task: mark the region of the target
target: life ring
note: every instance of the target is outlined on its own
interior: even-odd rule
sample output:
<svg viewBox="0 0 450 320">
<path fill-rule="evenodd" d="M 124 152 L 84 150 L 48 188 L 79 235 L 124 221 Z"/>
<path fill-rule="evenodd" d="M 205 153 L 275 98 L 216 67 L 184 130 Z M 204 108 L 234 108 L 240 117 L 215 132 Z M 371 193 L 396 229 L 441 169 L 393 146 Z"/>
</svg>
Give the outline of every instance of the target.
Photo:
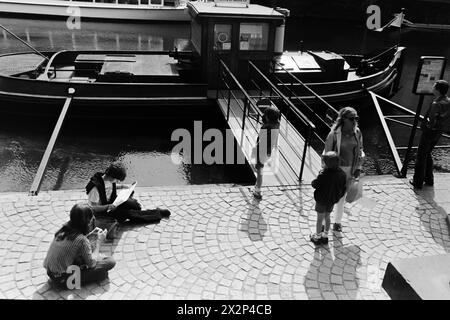
<svg viewBox="0 0 450 320">
<path fill-rule="evenodd" d="M 222 43 L 228 42 L 228 34 L 223 32 L 219 32 L 217 37 L 218 41 Z"/>
</svg>

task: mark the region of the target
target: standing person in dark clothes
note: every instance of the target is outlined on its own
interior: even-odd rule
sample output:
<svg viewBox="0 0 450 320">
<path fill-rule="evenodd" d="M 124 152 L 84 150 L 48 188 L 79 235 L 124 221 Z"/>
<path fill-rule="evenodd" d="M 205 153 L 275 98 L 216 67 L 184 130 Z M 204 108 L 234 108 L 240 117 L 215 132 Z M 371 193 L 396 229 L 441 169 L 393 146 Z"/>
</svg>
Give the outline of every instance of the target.
<svg viewBox="0 0 450 320">
<path fill-rule="evenodd" d="M 114 162 L 108 167 L 104 173 L 98 172 L 93 175 L 86 187 L 86 192 L 88 195 L 88 200 L 93 209 L 95 214 L 98 219 L 103 217 L 115 219 L 121 224 L 127 220 L 136 223 L 157 223 L 163 218 L 170 217 L 170 210 L 157 208 L 152 210 L 143 210 L 138 201 L 131 196 L 128 200 L 116 207 L 112 204 L 117 196 L 117 189 L 126 188 L 129 186 L 118 184 L 118 182 L 124 180 L 126 176 L 126 170 L 123 164 L 119 162 Z"/>
<path fill-rule="evenodd" d="M 316 232 L 315 234 L 311 235 L 310 240 L 315 244 L 328 244 L 328 234 L 331 222 L 329 218 L 334 206 L 343 196 L 346 192 L 347 175 L 339 166 L 339 157 L 335 151 L 327 151 L 322 157 L 324 168 L 319 174 L 316 179 L 312 181 L 312 186 L 316 189 L 314 193 L 314 198 L 316 201 L 315 209 L 317 213 Z M 325 227 L 322 226 L 325 219 Z"/>
<path fill-rule="evenodd" d="M 434 186 L 433 166 L 432 151 L 438 142 L 442 134 L 450 125 L 450 100 L 447 94 L 449 87 L 448 81 L 442 80 L 438 80 L 433 87 L 433 93 L 435 98 L 430 107 L 425 115 L 421 125 L 422 133 L 419 144 L 413 180 L 410 181 L 414 188 L 421 189 L 424 183 L 430 186 Z"/>
<path fill-rule="evenodd" d="M 70 221 L 65 224 L 56 232 L 45 259 L 43 265 L 47 271 L 48 275 L 55 285 L 63 288 L 67 288 L 67 281 L 71 274 L 67 268 L 77 265 L 80 269 L 80 281 L 81 285 L 105 279 L 108 274 L 108 270 L 112 269 L 115 265 L 115 260 L 111 257 L 107 257 L 99 254 L 99 248 L 101 243 L 105 238 L 106 234 L 103 232 L 97 233 L 96 244 L 93 245 L 88 238 L 88 235 L 94 227 L 95 219 L 92 208 L 85 204 L 75 204 L 70 211 Z"/>
</svg>

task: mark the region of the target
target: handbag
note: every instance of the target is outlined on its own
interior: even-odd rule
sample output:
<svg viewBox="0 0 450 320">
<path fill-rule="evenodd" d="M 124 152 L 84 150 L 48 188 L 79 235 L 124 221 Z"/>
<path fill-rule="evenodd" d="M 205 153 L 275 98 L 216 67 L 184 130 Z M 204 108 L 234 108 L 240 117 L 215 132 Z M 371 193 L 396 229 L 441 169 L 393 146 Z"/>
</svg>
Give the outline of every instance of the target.
<svg viewBox="0 0 450 320">
<path fill-rule="evenodd" d="M 351 203 L 356 201 L 362 197 L 363 189 L 363 184 L 361 180 L 359 179 L 355 179 L 353 178 L 350 183 L 350 185 L 348 189 L 346 198 L 346 202 Z"/>
</svg>

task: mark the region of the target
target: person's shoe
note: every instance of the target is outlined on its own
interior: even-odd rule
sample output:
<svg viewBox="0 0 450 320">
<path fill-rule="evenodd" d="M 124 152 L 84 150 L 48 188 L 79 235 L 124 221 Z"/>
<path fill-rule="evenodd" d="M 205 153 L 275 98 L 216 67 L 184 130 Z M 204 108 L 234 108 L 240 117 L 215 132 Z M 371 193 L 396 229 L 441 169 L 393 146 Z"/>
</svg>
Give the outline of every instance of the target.
<svg viewBox="0 0 450 320">
<path fill-rule="evenodd" d="M 422 185 L 418 186 L 420 185 L 415 184 L 413 180 L 409 180 L 409 183 L 416 189 L 422 189 Z"/>
<path fill-rule="evenodd" d="M 168 209 L 164 209 L 158 208 L 160 213 L 163 218 L 169 218 L 171 214 L 169 210 Z"/>
<path fill-rule="evenodd" d="M 310 241 L 314 243 L 315 245 L 319 245 L 322 244 L 321 238 L 322 239 L 320 235 L 316 234 L 312 234 L 311 236 L 310 234 Z"/>
<path fill-rule="evenodd" d="M 262 199 L 262 196 L 260 192 L 254 191 L 253 190 L 253 195 L 255 199 L 260 200 Z"/>
<path fill-rule="evenodd" d="M 120 224 L 116 221 L 111 224 L 111 225 L 108 229 L 107 236 L 106 234 L 106 239 L 110 240 L 114 240 L 117 236 L 117 234 L 119 225 Z"/>
<path fill-rule="evenodd" d="M 338 232 L 342 232 L 342 225 L 339 223 L 334 223 L 333 228 L 333 230 Z"/>
</svg>

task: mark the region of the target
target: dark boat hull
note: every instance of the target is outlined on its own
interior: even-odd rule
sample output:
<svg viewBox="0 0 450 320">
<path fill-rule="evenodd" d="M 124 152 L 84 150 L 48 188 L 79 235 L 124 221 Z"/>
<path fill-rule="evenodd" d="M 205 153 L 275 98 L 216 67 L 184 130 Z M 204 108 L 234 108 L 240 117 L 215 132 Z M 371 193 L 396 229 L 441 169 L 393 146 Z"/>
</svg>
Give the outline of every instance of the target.
<svg viewBox="0 0 450 320">
<path fill-rule="evenodd" d="M 9 103 L 3 103 L 0 112 L 12 113 L 16 108 L 10 103 L 33 106 L 36 114 L 51 114 L 60 108 L 66 99 L 70 88 L 75 90 L 73 97 L 73 105 L 78 107 L 85 106 L 92 108 L 100 108 L 104 113 L 109 113 L 108 108 L 136 106 L 139 111 L 151 106 L 180 106 L 207 103 L 206 99 L 207 85 L 189 78 L 182 70 L 174 75 L 154 75 L 150 73 L 143 76 L 121 76 L 120 81 L 116 79 L 111 82 L 103 81 L 80 81 L 75 78 L 70 78 L 66 81 L 41 79 L 41 75 L 37 78 L 30 78 L 29 73 L 34 71 L 33 67 L 25 68 L 20 66 L 21 57 L 30 56 L 29 53 L 1 55 L 2 66 L 0 76 L 0 100 Z M 82 51 L 78 52 L 70 51 L 62 51 L 58 53 L 50 52 L 43 53 L 50 59 L 45 71 L 39 74 L 43 75 L 53 70 L 53 63 L 70 63 L 78 54 L 91 55 L 114 54 L 119 55 L 134 54 L 154 56 L 169 56 L 168 52 L 114 52 Z M 11 61 L 15 61 L 16 66 L 10 67 L 6 64 Z M 32 110 L 33 107 L 28 107 L 27 110 Z M 15 69 L 21 70 L 18 74 Z"/>
<path fill-rule="evenodd" d="M 73 105 L 78 106 L 78 110 L 88 110 L 88 116 L 95 107 L 102 110 L 99 112 L 110 113 L 110 108 L 135 107 L 139 113 L 152 107 L 199 105 L 207 105 L 212 102 L 207 97 L 208 85 L 199 81 L 187 82 L 181 77 L 172 81 L 162 82 L 155 81 L 142 83 L 134 82 L 81 82 L 53 81 L 22 78 L 10 75 L 0 74 L 0 100 L 13 103 L 3 103 L 0 112 L 14 113 L 17 109 L 14 104 L 20 104 L 31 105 L 27 109 L 29 113 L 44 114 L 55 114 L 55 110 L 59 110 L 67 97 L 69 88 L 74 88 Z M 397 52 L 392 60 L 386 68 L 374 74 L 367 76 L 350 80 L 326 82 L 306 83 L 309 88 L 328 102 L 343 102 L 362 98 L 367 95 L 367 89 L 380 94 L 393 92 L 398 87 L 403 61 L 403 48 Z M 278 84 L 284 94 L 294 100 L 301 100 L 307 103 L 314 103 L 318 98 L 299 83 L 288 83 L 284 85 Z M 76 52 L 67 52 L 62 54 L 69 56 Z M 53 53 L 46 53 L 51 57 Z M 288 90 L 289 85 L 293 86 Z"/>
</svg>

